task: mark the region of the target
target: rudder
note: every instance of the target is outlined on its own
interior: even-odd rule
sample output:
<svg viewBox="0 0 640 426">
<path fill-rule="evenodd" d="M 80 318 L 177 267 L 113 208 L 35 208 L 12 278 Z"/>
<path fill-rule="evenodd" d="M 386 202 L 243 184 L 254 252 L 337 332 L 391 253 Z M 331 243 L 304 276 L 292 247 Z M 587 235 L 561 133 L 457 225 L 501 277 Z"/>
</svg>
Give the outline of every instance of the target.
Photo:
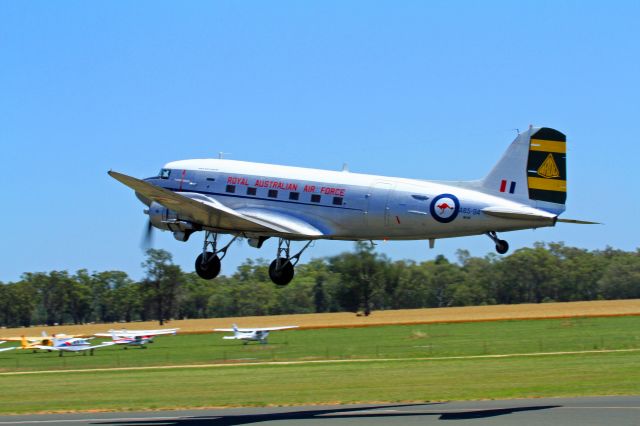
<svg viewBox="0 0 640 426">
<path fill-rule="evenodd" d="M 519 201 L 555 214 L 559 214 L 565 210 L 567 186 L 566 177 L 566 136 L 557 130 L 545 127 L 540 128 L 530 127 L 527 131 L 519 134 L 509 147 L 501 159 L 481 182 L 481 186 L 488 192 L 497 193 L 501 196 Z"/>
<path fill-rule="evenodd" d="M 564 205 L 566 201 L 567 185 L 566 154 L 566 136 L 559 131 L 549 128 L 542 128 L 531 135 L 527 165 L 527 179 L 529 194 L 529 199 L 538 201 Z"/>
</svg>

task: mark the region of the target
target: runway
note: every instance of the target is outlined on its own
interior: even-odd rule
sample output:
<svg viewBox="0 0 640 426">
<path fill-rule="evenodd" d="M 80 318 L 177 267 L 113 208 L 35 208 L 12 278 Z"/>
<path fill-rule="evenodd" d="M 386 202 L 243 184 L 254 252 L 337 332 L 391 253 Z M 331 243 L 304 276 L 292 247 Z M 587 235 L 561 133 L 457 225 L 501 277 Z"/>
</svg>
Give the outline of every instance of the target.
<svg viewBox="0 0 640 426">
<path fill-rule="evenodd" d="M 0 425 L 174 425 L 205 426 L 267 425 L 271 426 L 302 425 L 362 426 L 369 425 L 432 425 L 455 421 L 457 425 L 512 425 L 525 426 L 544 425 L 587 426 L 640 425 L 640 396 L 617 396 L 611 397 L 559 398 L 431 403 L 399 404 L 369 404 L 334 406 L 319 406 L 168 411 L 156 412 L 100 413 L 39 415 L 0 416 Z"/>
</svg>

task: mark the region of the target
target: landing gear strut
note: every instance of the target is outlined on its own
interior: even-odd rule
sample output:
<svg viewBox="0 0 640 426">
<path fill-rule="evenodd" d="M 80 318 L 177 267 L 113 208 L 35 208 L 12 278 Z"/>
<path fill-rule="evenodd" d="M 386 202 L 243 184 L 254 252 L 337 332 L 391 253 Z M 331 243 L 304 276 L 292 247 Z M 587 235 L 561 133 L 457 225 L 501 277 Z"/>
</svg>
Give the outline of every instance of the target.
<svg viewBox="0 0 640 426">
<path fill-rule="evenodd" d="M 221 249 L 217 250 L 217 244 L 218 234 L 209 231 L 205 231 L 205 236 L 203 248 L 203 252 L 198 256 L 195 262 L 195 270 L 199 277 L 209 280 L 214 279 L 220 273 L 221 267 L 221 261 L 226 255 L 227 251 L 231 244 L 235 241 L 237 237 L 235 237 L 225 246 Z M 222 252 L 222 257 L 217 255 Z M 211 251 L 208 250 L 210 247 Z"/>
<path fill-rule="evenodd" d="M 279 238 L 278 244 L 277 257 L 270 265 L 269 270 L 269 278 L 277 285 L 284 286 L 290 283 L 294 276 L 294 267 L 298 262 L 301 255 L 311 243 L 310 241 L 296 254 L 294 256 L 290 256 L 290 240 Z"/>
<path fill-rule="evenodd" d="M 499 239 L 495 231 L 491 231 L 486 233 L 486 234 L 495 244 L 495 248 L 498 254 L 506 254 L 509 249 L 509 245 L 507 241 Z"/>
</svg>

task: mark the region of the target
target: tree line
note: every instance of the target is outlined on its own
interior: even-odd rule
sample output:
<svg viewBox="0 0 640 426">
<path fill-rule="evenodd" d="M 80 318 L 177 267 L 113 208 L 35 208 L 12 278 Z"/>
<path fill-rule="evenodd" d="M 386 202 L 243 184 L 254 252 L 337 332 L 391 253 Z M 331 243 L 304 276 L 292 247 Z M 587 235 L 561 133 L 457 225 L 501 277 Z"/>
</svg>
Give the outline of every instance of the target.
<svg viewBox="0 0 640 426">
<path fill-rule="evenodd" d="M 175 319 L 349 311 L 367 315 L 374 310 L 567 301 L 640 298 L 640 249 L 630 252 L 610 248 L 592 251 L 566 246 L 562 243 L 537 243 L 531 248 L 522 248 L 503 258 L 493 254 L 474 258 L 465 250 L 459 250 L 455 262 L 441 255 L 432 260 L 418 263 L 410 260 L 393 261 L 377 252 L 369 243 L 357 243 L 354 251 L 311 261 L 296 268 L 296 277 L 288 286 L 278 287 L 269 280 L 267 260 L 246 260 L 233 275 L 219 277 L 212 281 L 202 280 L 193 272 L 185 272 L 172 262 L 171 254 L 163 250 L 149 249 L 143 264 L 145 278 L 135 282 L 123 271 L 90 272 L 81 269 L 74 274 L 64 271 L 25 273 L 18 282 L 0 283 L 0 325 L 5 327 L 98 322 L 122 322 Z"/>
</svg>

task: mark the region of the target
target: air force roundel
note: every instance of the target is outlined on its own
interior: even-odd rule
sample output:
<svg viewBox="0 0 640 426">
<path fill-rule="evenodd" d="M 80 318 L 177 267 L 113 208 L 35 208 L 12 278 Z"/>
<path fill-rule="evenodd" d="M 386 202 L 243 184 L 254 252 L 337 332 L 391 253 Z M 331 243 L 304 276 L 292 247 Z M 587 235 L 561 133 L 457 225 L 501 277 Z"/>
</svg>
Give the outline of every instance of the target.
<svg viewBox="0 0 640 426">
<path fill-rule="evenodd" d="M 442 194 L 434 197 L 430 205 L 430 213 L 435 220 L 442 223 L 448 223 L 453 221 L 459 213 L 460 205 L 458 198 L 452 194 Z"/>
</svg>

